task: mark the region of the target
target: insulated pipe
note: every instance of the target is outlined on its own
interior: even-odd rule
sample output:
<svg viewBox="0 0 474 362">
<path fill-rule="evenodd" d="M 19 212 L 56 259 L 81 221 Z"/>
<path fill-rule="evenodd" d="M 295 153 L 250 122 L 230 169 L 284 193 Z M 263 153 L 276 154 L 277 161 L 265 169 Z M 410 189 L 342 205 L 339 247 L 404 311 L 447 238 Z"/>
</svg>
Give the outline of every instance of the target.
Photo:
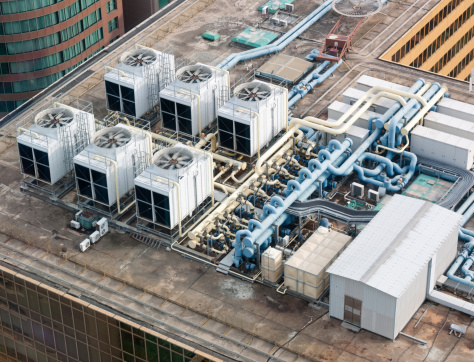
<svg viewBox="0 0 474 362">
<path fill-rule="evenodd" d="M 374 96 L 361 108 L 352 116 L 352 118 L 345 123 L 339 128 L 328 127 L 321 124 L 322 123 L 330 124 L 333 122 L 329 122 L 312 117 L 305 117 L 303 125 L 307 125 L 316 129 L 330 134 L 339 135 L 345 133 L 358 119 L 362 114 L 366 112 L 371 105 L 380 98 L 384 97 L 393 99 L 405 105 L 406 103 L 404 99 L 401 96 L 383 91 Z M 350 110 L 340 118 L 339 121 L 333 123 L 341 123 L 340 120 L 346 118 L 344 117 Z"/>
<path fill-rule="evenodd" d="M 299 83 L 297 86 L 293 86 L 291 91 L 290 91 L 288 95 L 288 99 L 290 99 L 297 94 L 300 89 L 300 87 L 304 87 L 307 83 L 320 76 L 320 72 L 328 65 L 329 65 L 330 61 L 323 61 L 317 68 L 301 81 Z"/>
<path fill-rule="evenodd" d="M 228 57 L 216 66 L 221 69 L 229 70 L 239 62 L 280 51 L 323 16 L 331 10 L 331 6 L 332 0 L 327 0 L 314 11 L 279 39 L 273 44 L 262 47 L 257 49 L 253 49 L 239 53 L 234 53 L 228 56 Z"/>
<path fill-rule="evenodd" d="M 111 67 L 106 65 L 105 67 L 104 65 L 104 68 L 110 70 L 108 71 L 113 71 L 118 73 L 120 76 L 125 77 L 126 77 L 126 73 L 121 70 Z"/>
<path fill-rule="evenodd" d="M 233 245 L 236 251 L 235 252 L 234 262 L 236 266 L 239 266 L 241 261 L 241 243 L 243 242 L 245 246 L 252 246 L 257 239 L 261 236 L 264 231 L 268 229 L 301 194 L 308 187 L 326 170 L 328 166 L 338 158 L 348 148 L 352 145 L 352 141 L 349 139 L 345 139 L 339 149 L 335 149 L 332 153 L 324 154 L 320 153 L 319 160 L 312 159 L 309 163 L 310 172 L 310 177 L 307 177 L 301 184 L 294 181 L 290 181 L 287 186 L 287 190 L 290 192 L 285 201 L 278 196 L 273 196 L 271 200 L 271 205 L 276 208 L 276 213 L 269 214 L 261 223 L 261 228 L 255 229 L 252 233 L 248 230 L 240 230 L 236 235 L 236 240 Z M 246 237 L 242 240 L 242 236 Z"/>
<path fill-rule="evenodd" d="M 122 214 L 134 205 L 136 201 L 135 200 L 123 209 L 121 209 L 120 202 L 119 189 L 117 171 L 117 164 L 115 161 L 102 156 L 97 155 L 92 158 L 96 160 L 99 159 L 103 159 L 105 163 L 106 162 L 110 162 L 113 164 L 114 168 L 115 187 L 116 189 L 117 209 L 117 210 L 120 215 Z"/>
<path fill-rule="evenodd" d="M 431 108 L 433 106 L 444 96 L 444 93 L 446 93 L 447 89 L 446 87 L 442 87 L 433 97 L 414 117 L 405 127 L 401 129 L 401 134 L 406 136 L 407 135 L 408 135 L 410 131 L 418 122 L 422 121 L 424 116 Z"/>
<path fill-rule="evenodd" d="M 255 169 L 256 174 L 259 174 L 263 172 L 263 163 L 282 147 L 294 134 L 294 133 L 298 133 L 297 139 L 299 140 L 303 138 L 303 133 L 300 129 L 300 125 L 290 122 L 291 129 L 283 136 L 268 150 L 258 160 L 256 164 Z"/>
<path fill-rule="evenodd" d="M 331 67 L 322 75 L 317 78 L 306 84 L 305 89 L 303 89 L 292 97 L 289 101 L 288 106 L 289 104 L 289 107 L 293 106 L 297 101 L 301 99 L 310 91 L 317 85 L 322 83 L 325 80 L 342 64 L 342 60 L 340 60 L 340 61 L 336 63 Z"/>
<path fill-rule="evenodd" d="M 403 116 L 408 114 L 413 108 L 418 106 L 419 102 L 415 99 L 411 99 L 390 121 L 389 125 L 388 148 L 395 148 L 395 143 L 396 127 L 403 117 Z M 430 83 L 426 83 L 422 88 L 419 93 L 423 94 L 428 87 L 430 89 L 421 97 L 427 101 L 429 101 L 434 94 L 440 89 L 440 85 L 436 83 L 430 87 Z M 424 105 L 426 106 L 426 101 Z"/>
<path fill-rule="evenodd" d="M 39 134 L 28 129 L 22 128 L 24 127 L 20 127 L 16 129 L 21 132 L 18 134 L 20 135 L 22 133 L 28 133 L 34 137 L 36 139 L 40 139 L 40 138 Z"/>
<path fill-rule="evenodd" d="M 322 120 L 318 118 L 310 117 L 304 117 L 307 119 L 315 123 L 329 127 L 334 128 L 339 126 L 343 124 L 354 112 L 359 111 L 359 116 L 361 115 L 359 107 L 366 101 L 371 103 L 369 104 L 373 104 L 378 98 L 374 99 L 379 93 L 377 93 L 374 97 L 370 98 L 374 93 L 381 91 L 392 95 L 390 98 L 394 99 L 398 101 L 403 105 L 407 104 L 404 98 L 412 98 L 417 100 L 424 105 L 426 105 L 426 101 L 420 96 L 412 93 L 398 90 L 387 87 L 381 86 L 376 86 L 367 91 L 357 102 L 355 102 L 349 110 L 335 122 L 330 122 L 326 120 Z M 394 98 L 393 95 L 399 96 L 398 98 Z M 400 98 L 403 101 L 399 101 Z M 366 110 L 369 108 L 367 106 Z"/>
<path fill-rule="evenodd" d="M 474 201 L 474 192 L 471 193 L 471 194 L 461 206 L 456 212 L 462 214 L 471 206 Z"/>
</svg>

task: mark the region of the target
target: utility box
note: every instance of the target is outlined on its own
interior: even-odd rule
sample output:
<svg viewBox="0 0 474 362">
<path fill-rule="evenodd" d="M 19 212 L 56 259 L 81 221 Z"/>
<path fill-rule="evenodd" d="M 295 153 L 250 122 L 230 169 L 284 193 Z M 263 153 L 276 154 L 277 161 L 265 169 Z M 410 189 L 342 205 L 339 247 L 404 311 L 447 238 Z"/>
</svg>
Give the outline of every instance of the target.
<svg viewBox="0 0 474 362">
<path fill-rule="evenodd" d="M 90 236 L 89 234 L 89 238 L 92 244 L 96 243 L 99 239 L 100 237 L 100 233 L 98 231 L 94 231 Z"/>
<path fill-rule="evenodd" d="M 263 254 L 262 252 L 261 261 L 261 265 L 262 275 L 264 279 L 269 281 L 273 283 L 277 283 L 282 276 L 282 267 L 283 269 L 282 260 L 282 251 L 276 249 L 271 247 L 268 247 Z"/>
<path fill-rule="evenodd" d="M 108 231 L 108 221 L 106 218 L 102 218 L 97 222 L 96 226 L 96 230 L 99 232 L 100 236 L 101 237 L 107 233 Z"/>
<path fill-rule="evenodd" d="M 351 185 L 351 196 L 356 197 L 363 197 L 364 193 L 364 186 L 361 184 L 353 182 Z"/>
<path fill-rule="evenodd" d="M 86 238 L 88 239 L 83 240 L 79 245 L 79 248 L 81 252 L 85 252 L 86 250 L 90 248 L 91 242 L 90 244 L 90 239 Z"/>
<path fill-rule="evenodd" d="M 474 141 L 464 138 L 421 126 L 417 126 L 411 133 L 411 151 L 418 156 L 430 159 L 454 166 L 463 169 L 469 170 L 473 167 Z"/>
</svg>

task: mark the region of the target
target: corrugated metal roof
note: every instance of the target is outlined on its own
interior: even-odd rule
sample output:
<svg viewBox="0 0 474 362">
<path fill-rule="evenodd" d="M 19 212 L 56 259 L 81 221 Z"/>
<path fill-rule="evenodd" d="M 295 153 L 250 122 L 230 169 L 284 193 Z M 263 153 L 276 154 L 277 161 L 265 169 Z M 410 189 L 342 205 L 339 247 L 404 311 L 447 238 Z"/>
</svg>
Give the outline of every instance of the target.
<svg viewBox="0 0 474 362">
<path fill-rule="evenodd" d="M 454 212 L 433 204 L 400 195 L 395 195 L 363 230 L 327 271 L 328 273 L 359 281 L 395 297 L 401 296 L 406 289 L 423 269 L 453 230 L 458 228 L 462 216 Z"/>
</svg>

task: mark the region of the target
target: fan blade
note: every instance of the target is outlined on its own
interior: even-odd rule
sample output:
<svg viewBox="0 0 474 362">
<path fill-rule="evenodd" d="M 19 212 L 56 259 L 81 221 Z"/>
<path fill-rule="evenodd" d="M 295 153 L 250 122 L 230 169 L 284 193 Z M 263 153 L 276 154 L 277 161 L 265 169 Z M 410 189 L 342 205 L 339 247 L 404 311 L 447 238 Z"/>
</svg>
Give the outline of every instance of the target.
<svg viewBox="0 0 474 362">
<path fill-rule="evenodd" d="M 256 86 L 252 91 L 252 93 L 257 93 L 259 88 L 259 86 Z"/>
<path fill-rule="evenodd" d="M 245 88 L 243 89 L 248 93 L 246 94 L 251 94 L 251 91 L 249 89 Z"/>
<path fill-rule="evenodd" d="M 181 161 L 186 160 L 187 161 L 188 160 L 188 156 L 183 156 L 176 158 L 177 161 Z"/>
<path fill-rule="evenodd" d="M 199 75 L 201 72 L 201 68 L 200 68 L 195 71 L 195 75 Z"/>
<path fill-rule="evenodd" d="M 51 121 L 52 120 L 54 119 L 54 114 L 49 113 L 48 115 Z"/>
<path fill-rule="evenodd" d="M 171 160 L 171 157 L 167 154 L 165 154 L 161 157 L 164 157 L 162 158 L 168 161 Z"/>
<path fill-rule="evenodd" d="M 149 56 L 145 56 L 144 55 L 143 60 L 148 60 L 153 59 L 152 56 L 148 55 Z"/>
<path fill-rule="evenodd" d="M 181 165 L 177 164 L 175 166 L 176 169 L 180 169 L 183 167 Z"/>
<path fill-rule="evenodd" d="M 142 53 L 138 55 L 137 59 L 141 60 L 144 54 L 143 55 Z"/>
</svg>

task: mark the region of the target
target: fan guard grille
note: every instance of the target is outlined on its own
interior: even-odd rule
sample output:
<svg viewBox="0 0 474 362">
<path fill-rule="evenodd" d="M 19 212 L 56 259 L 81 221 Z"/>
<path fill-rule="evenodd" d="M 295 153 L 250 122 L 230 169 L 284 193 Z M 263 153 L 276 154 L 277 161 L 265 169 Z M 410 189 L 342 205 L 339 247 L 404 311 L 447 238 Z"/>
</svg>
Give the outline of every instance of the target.
<svg viewBox="0 0 474 362">
<path fill-rule="evenodd" d="M 336 12 L 344 16 L 351 17 L 365 17 L 373 15 L 377 13 L 381 10 L 382 4 L 380 0 L 333 0 L 332 5 L 332 9 Z"/>
<path fill-rule="evenodd" d="M 73 112 L 65 108 L 61 107 L 51 108 L 41 112 L 36 116 L 35 121 L 37 125 L 46 128 L 57 128 L 62 127 L 72 122 L 74 118 Z"/>
<path fill-rule="evenodd" d="M 263 100 L 269 97 L 271 93 L 271 89 L 266 84 L 259 82 L 252 82 L 241 85 L 236 92 L 235 96 L 240 99 L 246 101 L 254 102 Z"/>
<path fill-rule="evenodd" d="M 138 49 L 133 51 L 125 53 L 122 57 L 121 62 L 127 66 L 136 67 L 141 67 L 150 65 L 156 62 L 157 58 L 157 54 L 154 51 L 146 49 Z"/>
<path fill-rule="evenodd" d="M 109 149 L 118 148 L 123 146 L 128 143 L 131 139 L 131 133 L 127 130 L 123 128 L 119 127 L 115 127 L 108 129 L 104 132 L 98 134 L 94 139 L 94 144 L 99 147 Z"/>
<path fill-rule="evenodd" d="M 183 82 L 188 83 L 200 83 L 206 81 L 212 77 L 212 73 L 211 69 L 205 66 L 201 65 L 195 65 L 191 66 L 188 66 L 181 69 L 177 74 L 177 78 Z"/>
<path fill-rule="evenodd" d="M 178 170 L 186 167 L 193 162 L 193 154 L 188 150 L 184 148 L 178 147 L 179 148 L 174 148 L 167 150 L 158 157 L 154 164 L 158 167 L 165 170 Z"/>
</svg>

